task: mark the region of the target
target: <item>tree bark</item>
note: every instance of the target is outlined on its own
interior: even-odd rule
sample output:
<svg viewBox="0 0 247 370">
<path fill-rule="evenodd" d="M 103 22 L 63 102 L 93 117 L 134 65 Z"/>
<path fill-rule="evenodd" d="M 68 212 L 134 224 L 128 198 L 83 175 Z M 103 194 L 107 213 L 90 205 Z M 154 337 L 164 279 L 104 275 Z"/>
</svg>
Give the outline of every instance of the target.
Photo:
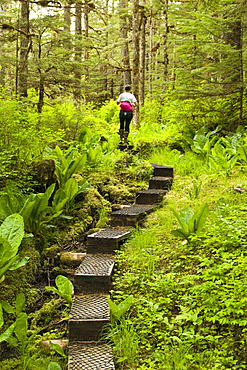
<svg viewBox="0 0 247 370">
<path fill-rule="evenodd" d="M 131 82 L 131 70 L 130 66 L 129 49 L 128 31 L 128 27 L 127 6 L 127 0 L 121 0 L 119 1 L 120 13 L 120 37 L 122 41 L 122 46 L 121 51 L 123 70 L 123 85 L 130 84 Z"/>
<path fill-rule="evenodd" d="M 233 93 L 237 90 L 239 91 L 238 102 L 238 106 L 235 105 L 235 114 L 238 109 L 238 121 L 235 121 L 230 124 L 230 130 L 235 131 L 238 125 L 242 124 L 243 94 L 243 70 L 242 47 L 242 23 L 239 15 L 236 15 L 236 19 L 227 21 L 226 24 L 227 30 L 223 34 L 223 38 L 226 44 L 230 45 L 232 51 L 226 55 L 222 55 L 222 60 L 224 64 L 224 71 L 222 76 L 223 78 L 222 86 L 226 94 Z"/>
<path fill-rule="evenodd" d="M 132 68 L 132 90 L 138 102 L 139 100 L 139 77 L 140 72 L 139 53 L 139 42 L 140 38 L 139 25 L 139 0 L 133 0 L 133 18 L 132 16 L 133 21 L 132 42 L 133 53 Z M 139 106 L 137 106 L 135 110 L 135 114 L 133 120 L 133 122 L 138 128 L 139 124 Z"/>
<path fill-rule="evenodd" d="M 167 89 L 168 85 L 168 46 L 168 34 L 169 30 L 168 25 L 168 0 L 165 0 L 164 6 L 164 10 L 163 12 L 164 16 L 164 20 L 165 24 L 164 23 L 165 28 L 164 37 L 163 36 L 164 44 L 164 50 L 163 48 L 164 56 L 164 76 L 163 87 L 163 91 L 165 91 Z"/>
<path fill-rule="evenodd" d="M 63 42 L 64 47 L 66 50 L 70 50 L 71 48 L 70 38 L 71 20 L 71 8 L 70 4 L 66 3 L 64 7 L 64 12 L 63 16 L 64 20 L 64 26 L 63 29 L 65 30 L 63 31 L 68 33 L 68 38 L 67 36 Z"/>
<path fill-rule="evenodd" d="M 30 14 L 29 5 L 29 0 L 22 0 L 21 5 L 21 13 L 20 24 L 19 28 L 24 32 L 21 33 L 20 40 L 20 49 L 19 58 L 18 81 L 18 92 L 21 96 L 26 97 L 27 97 L 28 91 L 28 65 L 29 43 L 29 12 Z"/>
<path fill-rule="evenodd" d="M 76 41 L 75 52 L 75 58 L 76 64 L 74 76 L 75 76 L 74 97 L 77 102 L 81 99 L 81 81 L 82 75 L 81 71 L 82 53 L 82 49 L 80 43 L 81 43 L 82 27 L 82 6 L 81 2 L 77 2 L 75 8 L 75 32 L 76 38 L 75 43 Z"/>
<path fill-rule="evenodd" d="M 140 17 L 141 15 L 141 22 L 140 41 L 140 93 L 139 102 L 140 106 L 144 105 L 145 89 L 145 69 L 146 41 L 146 26 L 147 18 L 145 13 L 145 9 L 144 4 L 145 6 L 145 0 L 143 2 L 143 6 L 141 10 Z"/>
<path fill-rule="evenodd" d="M 84 4 L 83 11 L 84 29 L 84 37 L 86 41 L 86 45 L 84 49 L 84 58 L 85 64 L 84 68 L 85 74 L 84 72 L 85 79 L 85 83 L 88 84 L 89 82 L 89 69 L 87 63 L 87 62 L 89 58 L 89 49 L 87 43 L 87 41 L 89 37 L 89 15 L 88 0 L 86 0 Z M 87 102 L 89 98 L 89 95 L 87 91 L 88 89 L 85 90 L 84 96 L 85 102 Z"/>
</svg>

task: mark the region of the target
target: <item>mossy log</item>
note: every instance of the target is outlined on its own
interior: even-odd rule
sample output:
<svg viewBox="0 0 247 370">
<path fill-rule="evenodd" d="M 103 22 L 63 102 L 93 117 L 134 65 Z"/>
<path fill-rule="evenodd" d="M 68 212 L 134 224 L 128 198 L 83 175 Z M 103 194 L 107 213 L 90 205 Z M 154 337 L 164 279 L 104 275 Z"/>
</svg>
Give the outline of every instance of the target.
<svg viewBox="0 0 247 370">
<path fill-rule="evenodd" d="M 83 259 L 85 258 L 86 254 L 87 253 L 80 253 L 66 252 L 62 252 L 60 255 L 60 260 L 64 265 L 71 266 L 79 266 Z"/>
</svg>

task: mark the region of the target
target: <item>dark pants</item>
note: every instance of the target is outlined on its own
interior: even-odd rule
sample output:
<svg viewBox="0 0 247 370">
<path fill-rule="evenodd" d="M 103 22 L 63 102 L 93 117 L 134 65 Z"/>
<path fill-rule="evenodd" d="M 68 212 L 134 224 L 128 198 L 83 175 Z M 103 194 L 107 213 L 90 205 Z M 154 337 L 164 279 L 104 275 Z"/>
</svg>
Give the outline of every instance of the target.
<svg viewBox="0 0 247 370">
<path fill-rule="evenodd" d="M 124 111 L 120 110 L 119 116 L 120 120 L 120 130 L 125 130 L 123 131 L 129 132 L 129 129 L 130 123 L 133 117 L 133 111 Z"/>
</svg>

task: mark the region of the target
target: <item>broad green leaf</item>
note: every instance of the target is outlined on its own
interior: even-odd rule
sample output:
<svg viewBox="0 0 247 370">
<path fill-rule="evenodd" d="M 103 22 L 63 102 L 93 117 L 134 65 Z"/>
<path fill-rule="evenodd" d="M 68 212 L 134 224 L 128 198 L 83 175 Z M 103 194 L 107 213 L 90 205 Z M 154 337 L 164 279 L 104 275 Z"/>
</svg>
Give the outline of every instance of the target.
<svg viewBox="0 0 247 370">
<path fill-rule="evenodd" d="M 16 316 L 17 316 L 22 312 L 25 305 L 26 299 L 24 294 L 23 293 L 19 293 L 16 298 L 15 307 L 16 305 Z"/>
<path fill-rule="evenodd" d="M 11 206 L 10 203 L 9 199 L 9 195 L 7 194 L 3 194 L 0 198 L 0 220 L 4 220 L 6 218 L 10 215 L 14 213 L 16 213 Z"/>
<path fill-rule="evenodd" d="M 55 280 L 57 287 L 59 291 L 65 294 L 73 294 L 74 290 L 73 284 L 71 282 L 67 277 L 60 275 L 58 275 Z"/>
<path fill-rule="evenodd" d="M 8 258 L 7 255 L 7 251 L 4 257 L 3 255 L 0 262 L 0 264 L 4 264 L 3 265 L 0 269 L 0 278 L 2 278 L 5 274 L 11 267 L 13 263 L 17 260 L 18 256 L 15 256 L 8 260 L 10 261 L 6 262 L 7 258 Z"/>
<path fill-rule="evenodd" d="M 171 233 L 176 237 L 180 237 L 184 239 L 188 239 L 189 235 L 189 233 L 186 233 L 182 230 L 184 229 L 174 229 L 176 230 L 172 230 Z"/>
<path fill-rule="evenodd" d="M 52 207 L 55 211 L 56 212 L 62 210 L 66 204 L 68 200 L 68 198 L 65 191 L 62 189 L 58 189 L 55 194 L 54 198 L 52 202 Z"/>
<path fill-rule="evenodd" d="M 0 336 L 0 343 L 5 342 L 3 341 L 8 341 L 8 340 L 11 336 L 15 329 L 16 323 L 14 323 L 8 327 Z"/>
<path fill-rule="evenodd" d="M 47 370 L 62 370 L 62 369 L 58 363 L 52 362 L 48 365 L 48 366 Z"/>
<path fill-rule="evenodd" d="M 33 208 L 35 203 L 34 196 L 35 195 L 31 195 L 25 202 L 22 208 L 19 213 L 23 216 L 25 225 L 28 224 L 29 219 L 30 219 Z"/>
<path fill-rule="evenodd" d="M 194 213 L 191 209 L 187 208 L 183 208 L 185 209 L 180 210 L 180 215 L 179 222 L 182 228 L 185 226 L 183 225 L 188 225 L 189 222 L 192 218 L 194 214 Z"/>
<path fill-rule="evenodd" d="M 13 271 L 11 270 L 15 270 L 21 267 L 26 265 L 30 259 L 29 257 L 23 257 L 22 259 L 15 261 L 14 261 L 9 269 L 9 270 Z"/>
<path fill-rule="evenodd" d="M 16 336 L 21 343 L 24 344 L 27 339 L 28 320 L 27 315 L 26 313 L 22 312 L 21 312 L 17 318 L 15 323 L 16 325 L 14 331 L 16 335 Z"/>
<path fill-rule="evenodd" d="M 133 296 L 129 296 L 123 301 L 119 304 L 118 305 L 116 304 L 108 297 L 107 298 L 108 303 L 110 308 L 111 316 L 113 320 L 113 322 L 118 321 L 121 317 L 125 316 L 124 315 L 131 306 L 133 304 L 134 298 Z"/>
<path fill-rule="evenodd" d="M 49 186 L 45 192 L 45 193 L 36 194 L 34 207 L 33 208 L 31 215 L 34 219 L 38 219 L 39 215 L 44 211 L 45 211 L 48 205 L 48 201 L 53 193 L 55 188 L 55 184 L 53 184 Z"/>
<path fill-rule="evenodd" d="M 73 178 L 71 178 L 65 183 L 64 190 L 65 191 L 67 198 L 68 196 L 69 200 L 73 199 L 74 197 L 78 192 L 78 185 L 77 181 Z"/>
<path fill-rule="evenodd" d="M 54 287 L 46 287 L 46 290 L 52 291 L 59 295 L 62 298 L 71 306 L 72 302 L 72 295 L 74 291 L 74 289 L 73 285 L 68 278 L 65 277 L 61 275 L 58 275 L 55 281 L 58 289 L 57 289 Z"/>
<path fill-rule="evenodd" d="M 85 166 L 86 162 L 86 155 L 80 155 L 79 157 L 69 163 L 67 170 L 66 168 L 65 182 L 75 173 L 77 173 L 82 170 Z"/>
<path fill-rule="evenodd" d="M 0 236 L 4 239 L 8 241 L 11 247 L 11 252 L 9 257 L 10 257 L 14 256 L 17 252 L 23 238 L 24 234 L 24 225 L 23 218 L 18 214 L 13 214 L 9 216 L 8 216 L 0 226 Z"/>
<path fill-rule="evenodd" d="M 17 338 L 11 336 L 7 338 L 6 341 L 8 343 L 12 346 L 15 347 L 17 347 L 19 343 L 18 342 Z"/>
<path fill-rule="evenodd" d="M 13 314 L 15 313 L 15 310 L 9 303 L 4 301 L 0 301 L 1 304 L 4 311 L 8 313 Z"/>
<path fill-rule="evenodd" d="M 209 208 L 207 203 L 200 205 L 196 210 L 194 216 L 194 218 L 196 222 L 196 228 L 195 232 L 197 232 L 201 230 L 204 226 L 209 212 Z"/>
<path fill-rule="evenodd" d="M 59 354 L 64 358 L 66 358 L 66 354 L 65 353 L 61 347 L 61 346 L 57 344 L 50 341 L 49 343 L 50 343 L 51 348 L 52 348 Z"/>
</svg>

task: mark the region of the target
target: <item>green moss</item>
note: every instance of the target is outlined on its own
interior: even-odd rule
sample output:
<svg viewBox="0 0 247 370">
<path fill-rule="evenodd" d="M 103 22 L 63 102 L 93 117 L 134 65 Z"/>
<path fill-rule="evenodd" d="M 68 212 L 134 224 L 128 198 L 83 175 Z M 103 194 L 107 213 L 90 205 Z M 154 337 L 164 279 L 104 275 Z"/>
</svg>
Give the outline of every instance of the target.
<svg viewBox="0 0 247 370">
<path fill-rule="evenodd" d="M 22 257 L 26 256 L 30 258 L 28 263 L 24 266 L 14 271 L 7 271 L 5 280 L 0 286 L 0 294 L 1 300 L 9 302 L 11 304 L 15 299 L 18 293 L 23 292 L 27 299 L 27 304 L 30 304 L 29 293 L 30 285 L 35 281 L 37 273 L 40 267 L 40 255 L 38 251 L 34 247 L 32 243 L 24 242 L 20 247 L 19 251 L 19 256 Z"/>
<path fill-rule="evenodd" d="M 19 359 L 13 358 L 15 359 L 8 359 L 0 362 L 0 369 L 3 370 L 23 370 L 21 362 Z"/>
<path fill-rule="evenodd" d="M 37 311 L 33 313 L 29 314 L 30 324 L 31 324 L 30 328 L 33 330 L 39 329 L 43 329 L 47 326 L 60 315 L 61 301 L 60 299 L 52 299 L 48 302 L 44 303 L 44 305 Z"/>
</svg>

